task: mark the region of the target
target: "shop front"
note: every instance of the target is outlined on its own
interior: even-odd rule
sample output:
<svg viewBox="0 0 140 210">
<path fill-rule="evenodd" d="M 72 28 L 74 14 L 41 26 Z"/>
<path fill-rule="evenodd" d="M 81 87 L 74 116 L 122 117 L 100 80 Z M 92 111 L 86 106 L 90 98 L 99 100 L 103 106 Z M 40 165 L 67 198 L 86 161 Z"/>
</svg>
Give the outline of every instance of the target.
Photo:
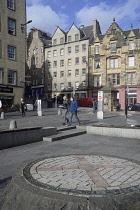
<svg viewBox="0 0 140 210">
<path fill-rule="evenodd" d="M 128 102 L 128 106 L 129 106 L 136 103 L 140 103 L 140 87 L 138 86 L 134 86 L 136 87 L 130 87 L 124 88 L 126 87 L 120 87 L 116 89 L 119 91 L 119 95 L 118 95 L 120 106 L 121 104 L 121 109 L 124 110 L 125 108 L 125 94 L 126 94 Z"/>
<path fill-rule="evenodd" d="M 2 101 L 2 105 L 3 107 L 10 106 L 13 104 L 14 97 L 13 92 L 13 88 L 5 87 L 0 87 L 0 100 Z"/>
</svg>

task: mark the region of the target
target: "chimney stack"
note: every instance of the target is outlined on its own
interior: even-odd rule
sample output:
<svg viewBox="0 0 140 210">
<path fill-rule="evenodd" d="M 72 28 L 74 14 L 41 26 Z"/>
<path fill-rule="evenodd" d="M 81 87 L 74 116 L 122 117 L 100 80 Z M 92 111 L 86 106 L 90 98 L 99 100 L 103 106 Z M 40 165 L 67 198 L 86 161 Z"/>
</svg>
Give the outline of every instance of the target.
<svg viewBox="0 0 140 210">
<path fill-rule="evenodd" d="M 97 36 L 97 34 L 101 34 L 100 26 L 98 21 L 97 20 L 96 18 L 93 22 L 93 32 L 94 40 Z"/>
</svg>

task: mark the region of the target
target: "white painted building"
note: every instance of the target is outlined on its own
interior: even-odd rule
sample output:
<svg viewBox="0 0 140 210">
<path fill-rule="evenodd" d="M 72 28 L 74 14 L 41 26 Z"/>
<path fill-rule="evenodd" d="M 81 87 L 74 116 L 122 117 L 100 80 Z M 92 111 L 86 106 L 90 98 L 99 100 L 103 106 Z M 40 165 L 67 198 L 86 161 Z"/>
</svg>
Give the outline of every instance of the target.
<svg viewBox="0 0 140 210">
<path fill-rule="evenodd" d="M 59 26 L 52 37 L 52 46 L 46 47 L 45 52 L 45 94 L 50 97 L 54 97 L 54 95 L 61 95 L 61 96 L 65 95 L 69 98 L 71 95 L 75 95 L 77 98 L 84 97 L 88 97 L 89 77 L 88 52 L 89 39 L 93 37 L 93 26 L 81 26 L 78 28 L 74 23 L 68 32 L 64 32 Z M 96 20 L 96 29 L 100 32 L 100 28 L 98 23 Z"/>
</svg>

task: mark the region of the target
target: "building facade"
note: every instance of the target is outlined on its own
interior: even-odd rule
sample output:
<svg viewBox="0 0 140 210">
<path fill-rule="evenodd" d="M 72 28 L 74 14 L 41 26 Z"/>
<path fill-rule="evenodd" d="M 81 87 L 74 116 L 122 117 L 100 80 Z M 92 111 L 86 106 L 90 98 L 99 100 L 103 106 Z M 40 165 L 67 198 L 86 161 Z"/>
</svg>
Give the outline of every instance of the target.
<svg viewBox="0 0 140 210">
<path fill-rule="evenodd" d="M 93 35 L 93 26 L 81 26 L 78 28 L 74 23 L 68 32 L 64 32 L 59 26 L 52 37 L 52 46 L 46 47 L 45 52 L 45 70 L 46 74 L 45 81 L 45 92 L 48 97 L 52 97 L 60 95 L 61 96 L 66 95 L 69 99 L 71 95 L 75 95 L 77 98 L 84 97 L 88 97 L 89 77 L 88 58 L 89 54 L 88 49 L 89 44 L 89 40 Z M 97 21 L 95 21 L 96 28 L 97 33 L 100 33 L 100 29 L 99 25 Z"/>
<path fill-rule="evenodd" d="M 27 56 L 26 75 L 26 97 L 41 98 L 44 96 L 44 89 L 45 65 L 45 53 L 44 49 L 45 47 L 50 45 L 51 43 L 51 35 L 36 28 L 31 28 L 27 41 Z"/>
<path fill-rule="evenodd" d="M 24 85 L 25 75 L 25 56 L 26 50 L 25 52 L 26 34 L 26 29 L 27 28 L 22 25 L 26 23 L 26 0 L 1 0 L 0 3 L 0 100 L 2 100 L 4 106 L 5 105 L 10 105 L 20 103 L 21 98 L 24 96 L 24 89 L 25 83 Z"/>
<path fill-rule="evenodd" d="M 104 35 L 96 35 L 95 39 L 90 43 L 89 50 L 89 67 L 92 71 L 92 75 L 90 85 L 90 97 L 97 97 L 97 93 L 100 88 L 107 84 L 107 82 L 111 82 L 113 85 L 119 92 L 117 96 L 118 101 L 121 105 L 121 109 L 125 109 L 125 96 L 127 92 L 128 105 L 136 103 L 140 103 L 140 29 L 133 29 L 131 26 L 131 30 L 123 31 L 119 26 L 114 20 L 110 27 Z"/>
</svg>

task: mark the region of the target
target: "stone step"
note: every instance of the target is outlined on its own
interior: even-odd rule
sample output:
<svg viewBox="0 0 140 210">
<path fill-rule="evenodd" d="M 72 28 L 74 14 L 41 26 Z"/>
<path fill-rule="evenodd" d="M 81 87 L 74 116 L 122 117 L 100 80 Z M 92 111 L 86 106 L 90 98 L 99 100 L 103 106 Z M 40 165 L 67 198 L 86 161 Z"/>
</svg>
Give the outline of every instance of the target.
<svg viewBox="0 0 140 210">
<path fill-rule="evenodd" d="M 76 136 L 83 135 L 81 134 L 86 134 L 86 130 L 82 130 L 78 129 L 79 130 L 71 130 L 58 132 L 58 134 L 50 136 L 44 137 L 43 136 L 43 141 L 47 141 L 51 142 L 64 139 Z"/>
<path fill-rule="evenodd" d="M 67 130 L 76 129 L 76 126 L 60 126 L 62 127 L 57 127 L 57 131 L 59 132 L 60 131 L 66 131 Z"/>
</svg>

